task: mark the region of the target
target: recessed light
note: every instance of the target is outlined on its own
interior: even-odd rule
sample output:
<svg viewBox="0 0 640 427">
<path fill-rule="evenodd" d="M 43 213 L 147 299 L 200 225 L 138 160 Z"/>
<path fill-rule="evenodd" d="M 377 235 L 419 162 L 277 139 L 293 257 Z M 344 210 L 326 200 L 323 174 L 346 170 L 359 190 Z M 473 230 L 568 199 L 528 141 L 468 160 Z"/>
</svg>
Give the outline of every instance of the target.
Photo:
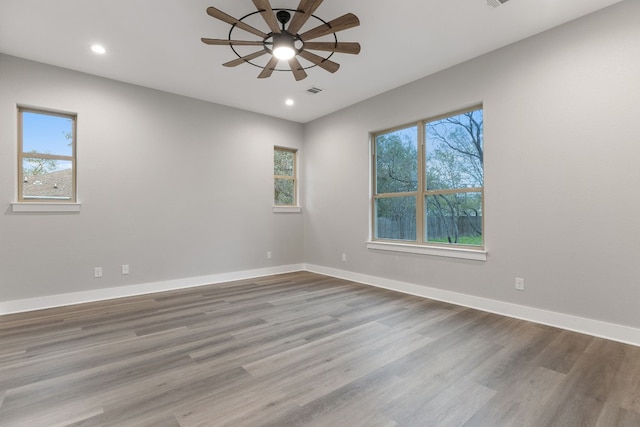
<svg viewBox="0 0 640 427">
<path fill-rule="evenodd" d="M 292 99 L 287 99 L 285 102 L 286 105 L 289 106 L 293 106 L 294 104 L 294 100 Z"/>
<path fill-rule="evenodd" d="M 101 55 L 106 53 L 106 49 L 101 45 L 97 44 L 95 44 L 91 46 L 91 49 L 94 53 L 99 54 Z"/>
</svg>

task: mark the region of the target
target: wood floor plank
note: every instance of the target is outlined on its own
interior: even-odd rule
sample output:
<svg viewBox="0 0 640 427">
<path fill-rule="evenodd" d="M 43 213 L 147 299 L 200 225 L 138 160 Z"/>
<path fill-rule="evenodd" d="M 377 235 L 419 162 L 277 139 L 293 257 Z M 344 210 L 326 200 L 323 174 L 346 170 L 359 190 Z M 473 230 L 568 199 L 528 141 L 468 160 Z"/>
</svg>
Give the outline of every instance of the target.
<svg viewBox="0 0 640 427">
<path fill-rule="evenodd" d="M 375 338 L 387 332 L 389 328 L 373 323 L 367 323 L 312 342 L 302 347 L 298 347 L 243 366 L 253 377 L 285 373 L 293 374 L 306 371 L 311 367 L 338 358 L 343 355 L 362 347 L 368 342 L 372 342 Z"/>
<path fill-rule="evenodd" d="M 464 424 L 497 393 L 496 391 L 483 386 L 467 378 L 463 377 L 455 382 L 432 399 L 415 409 L 408 418 L 410 424 L 420 425 L 449 427 L 460 426 Z"/>
<path fill-rule="evenodd" d="M 389 340 L 381 339 L 374 343 L 365 346 L 361 346 L 350 353 L 339 356 L 331 360 L 325 360 L 321 365 L 309 370 L 294 381 L 288 381 L 282 385 L 296 395 L 294 401 L 303 406 L 325 395 L 378 369 L 382 368 L 429 343 L 431 338 L 410 334 L 403 336 L 394 333 Z"/>
<path fill-rule="evenodd" d="M 483 317 L 487 316 L 487 314 L 476 310 L 469 309 L 465 309 L 445 318 L 438 322 L 432 323 L 427 325 L 418 331 L 418 333 L 429 336 L 435 339 L 449 334 L 457 329 L 461 328 Z"/>
<path fill-rule="evenodd" d="M 177 381 L 169 387 L 163 386 L 139 389 L 136 395 L 129 394 L 125 396 L 113 393 L 109 399 L 105 401 L 104 406 L 105 414 L 101 426 L 140 425 L 159 415 L 165 416 L 182 402 L 188 402 L 213 393 L 217 396 L 224 393 L 231 387 L 238 387 L 245 388 L 249 383 L 250 376 L 241 368 L 231 370 L 213 375 L 207 375 L 203 370 L 199 379 L 194 379 L 189 382 Z"/>
<path fill-rule="evenodd" d="M 93 347 L 97 347 L 107 345 L 111 345 L 115 342 L 131 339 L 136 336 L 135 331 L 131 330 L 104 331 L 96 332 L 89 332 L 82 330 L 77 330 L 65 336 L 53 338 L 49 337 L 43 340 L 39 340 L 38 344 L 33 345 L 26 347 L 26 356 L 32 358 L 40 356 L 50 357 L 56 354 L 68 354 L 70 349 L 74 349 L 74 351 L 80 351 L 89 350 Z"/>
<path fill-rule="evenodd" d="M 27 357 L 22 365 L 11 367 L 7 369 L 0 368 L 0 389 L 12 389 L 31 384 L 40 383 L 76 372 L 82 372 L 119 362 L 134 364 L 152 354 L 160 358 L 164 356 L 168 357 L 173 354 L 182 354 L 206 345 L 211 345 L 221 340 L 231 339 L 227 336 L 219 336 L 213 335 L 207 331 L 198 333 L 188 333 L 178 330 L 170 330 L 165 333 L 132 338 L 85 349 L 70 348 L 67 354 L 58 353 L 32 358 Z"/>
<path fill-rule="evenodd" d="M 568 373 L 593 341 L 593 338 L 585 335 L 569 331 L 561 331 L 553 342 L 544 348 L 542 352 L 537 357 L 535 363 L 543 367 L 562 373 Z"/>
<path fill-rule="evenodd" d="M 80 405 L 76 402 L 71 402 L 47 407 L 23 413 L 14 411 L 3 411 L 0 414 L 0 421 L 3 426 L 20 427 L 47 426 L 66 426 L 75 422 L 96 416 L 104 411 L 100 405 Z"/>
<path fill-rule="evenodd" d="M 355 418 L 359 416 L 368 415 L 372 408 L 376 408 L 373 415 L 380 416 L 385 420 L 392 418 L 378 410 L 382 405 L 406 392 L 406 381 L 396 376 L 389 370 L 383 368 L 373 371 L 368 374 L 346 384 L 302 406 L 294 411 L 281 413 L 278 417 L 263 425 L 274 427 L 286 425 L 302 426 L 313 425 L 335 425 L 335 417 Z"/>
<path fill-rule="evenodd" d="M 626 350 L 621 365 L 614 379 L 608 398 L 608 402 L 617 403 L 623 409 L 636 414 L 640 414 L 640 363 L 637 362 L 640 360 L 640 348 L 626 346 L 622 348 Z"/>
<path fill-rule="evenodd" d="M 536 358 L 549 344 L 555 340 L 560 330 L 552 328 L 542 327 L 538 325 L 528 324 L 526 328 L 518 330 L 518 335 L 513 337 L 512 341 L 498 352 L 487 360 L 482 369 L 478 371 L 476 379 L 480 383 L 488 387 L 496 390 L 502 387 L 511 387 L 513 383 L 521 381 L 524 372 L 526 371 L 522 368 L 532 363 Z"/>
<path fill-rule="evenodd" d="M 596 427 L 606 427 L 610 426 L 625 427 L 635 427 L 640 426 L 640 414 L 626 409 L 615 406 L 616 405 L 605 404 L 604 408 L 597 422 Z"/>
<path fill-rule="evenodd" d="M 500 387 L 493 398 L 483 407 L 478 410 L 464 425 L 464 427 L 498 425 L 508 426 L 525 425 L 535 425 L 540 418 L 540 408 L 548 407 L 549 399 L 553 392 L 564 380 L 567 375 L 545 368 L 535 366 L 528 369 L 519 380 L 508 387 Z"/>
<path fill-rule="evenodd" d="M 441 338 L 387 367 L 405 380 L 405 393 L 397 396 L 382 406 L 383 412 L 388 414 L 400 425 L 411 425 L 416 422 L 414 414 L 428 402 L 436 398 L 448 389 L 460 379 L 467 377 L 488 357 L 496 352 L 498 346 L 489 342 L 478 342 L 473 346 L 466 346 L 458 340 Z"/>
<path fill-rule="evenodd" d="M 363 427 L 394 427 L 398 425 L 397 423 L 386 416 L 377 411 L 375 407 L 364 403 L 358 406 L 357 411 L 349 407 L 342 407 L 310 422 L 305 424 L 310 427 L 342 426 Z"/>
<path fill-rule="evenodd" d="M 239 425 L 238 420 L 263 416 L 266 420 L 278 413 L 287 411 L 297 406 L 288 399 L 286 392 L 280 392 L 264 384 L 257 383 L 254 381 L 247 384 L 229 388 L 223 393 L 215 391 L 203 397 L 192 402 L 184 402 L 176 411 L 176 418 L 182 427 L 216 425 Z M 260 425 L 257 421 L 254 425 Z"/>
<path fill-rule="evenodd" d="M 161 426 L 425 426 L 538 427 L 551 426 L 636 427 L 640 425 L 640 348 L 480 311 L 393 292 L 308 272 L 292 273 L 12 315 L 0 316 L 0 426 L 35 426 Z"/>
<path fill-rule="evenodd" d="M 112 366 L 107 369 L 96 369 L 86 372 L 81 372 L 47 381 L 46 384 L 31 385 L 7 391 L 6 403 L 3 409 L 3 415 L 18 414 L 33 411 L 42 411 L 46 409 L 74 403 L 82 407 L 102 406 L 104 400 L 112 391 L 122 389 L 143 381 L 150 376 L 149 371 L 154 370 L 153 377 L 163 377 L 167 374 L 177 371 L 186 372 L 192 365 L 188 357 L 181 355 L 176 355 L 161 361 L 157 360 L 143 359 L 138 366 L 127 366 L 124 370 L 122 364 Z"/>
<path fill-rule="evenodd" d="M 589 346 L 566 377 L 565 381 L 552 393 L 550 403 L 542 421 L 543 425 L 567 425 L 567 423 L 576 423 L 576 425 L 596 425 L 605 403 L 612 392 L 612 385 L 622 363 L 624 354 L 628 347 L 622 344 L 611 342 L 595 337 Z"/>
</svg>

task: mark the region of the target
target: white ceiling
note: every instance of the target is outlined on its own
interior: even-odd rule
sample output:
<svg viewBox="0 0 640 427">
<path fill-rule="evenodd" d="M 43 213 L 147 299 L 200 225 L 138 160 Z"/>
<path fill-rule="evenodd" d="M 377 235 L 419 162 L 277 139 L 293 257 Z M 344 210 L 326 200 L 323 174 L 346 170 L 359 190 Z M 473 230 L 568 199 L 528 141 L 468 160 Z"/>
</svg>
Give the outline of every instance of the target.
<svg viewBox="0 0 640 427">
<path fill-rule="evenodd" d="M 307 70 L 308 78 L 297 83 L 290 72 L 275 72 L 269 79 L 256 79 L 260 69 L 247 64 L 232 68 L 222 67 L 222 63 L 237 58 L 228 46 L 205 46 L 199 38 L 227 38 L 230 26 L 206 14 L 206 7 L 213 6 L 237 18 L 256 11 L 251 0 L 0 0 L 0 52 L 126 82 L 304 123 L 438 71 L 621 1 L 617 0 L 512 0 L 497 8 L 488 7 L 485 0 L 325 0 L 314 14 L 327 22 L 351 11 L 360 18 L 361 26 L 337 33 L 339 41 L 357 41 L 363 46 L 360 55 L 335 54 L 331 59 L 342 65 L 334 75 L 318 67 Z M 300 0 L 271 0 L 272 8 L 295 9 Z M 107 54 L 99 57 L 89 50 L 94 42 L 106 46 Z M 268 34 L 268 26 L 254 14 L 249 22 Z M 233 38 L 257 39 L 249 33 L 235 28 Z M 313 85 L 324 91 L 312 96 L 305 91 Z M 319 21 L 310 20 L 302 29 L 301 33 L 317 25 Z M 296 103 L 292 108 L 284 105 L 285 98 L 293 98 Z"/>
</svg>

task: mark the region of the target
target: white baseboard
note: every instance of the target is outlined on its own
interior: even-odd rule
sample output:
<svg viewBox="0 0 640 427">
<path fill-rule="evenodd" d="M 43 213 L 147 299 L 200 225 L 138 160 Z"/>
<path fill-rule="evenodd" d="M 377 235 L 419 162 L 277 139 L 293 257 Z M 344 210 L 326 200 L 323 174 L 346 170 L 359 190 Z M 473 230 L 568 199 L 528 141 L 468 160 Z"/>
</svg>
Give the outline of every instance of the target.
<svg viewBox="0 0 640 427">
<path fill-rule="evenodd" d="M 321 266 L 306 264 L 304 269 L 308 271 L 390 290 L 454 304 L 541 324 L 557 327 L 563 329 L 633 345 L 640 346 L 640 329 L 566 314 L 469 295 L 436 288 L 388 279 Z"/>
<path fill-rule="evenodd" d="M 0 302 L 0 315 L 24 312 L 57 307 L 119 298 L 194 287 L 300 271 L 307 271 L 412 295 L 450 303 L 515 318 L 595 336 L 640 347 L 640 329 L 561 313 L 479 297 L 416 284 L 309 264 L 295 264 L 268 268 L 216 274 L 212 275 L 110 288 L 9 301 Z"/>
<path fill-rule="evenodd" d="M 119 298 L 187 288 L 233 281 L 249 279 L 304 270 L 304 264 L 296 264 L 259 269 L 216 274 L 205 276 L 156 282 L 79 292 L 16 300 L 4 302 L 0 301 L 0 315 L 31 311 L 57 307 Z"/>
</svg>

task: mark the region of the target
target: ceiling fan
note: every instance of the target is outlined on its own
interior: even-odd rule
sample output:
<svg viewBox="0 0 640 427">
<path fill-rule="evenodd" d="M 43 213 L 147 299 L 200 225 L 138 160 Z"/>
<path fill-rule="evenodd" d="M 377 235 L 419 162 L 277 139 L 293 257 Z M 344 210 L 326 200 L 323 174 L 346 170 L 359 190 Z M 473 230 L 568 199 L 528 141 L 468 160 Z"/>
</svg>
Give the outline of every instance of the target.
<svg viewBox="0 0 640 427">
<path fill-rule="evenodd" d="M 269 0 L 252 0 L 257 10 L 237 19 L 213 7 L 206 9 L 209 15 L 231 25 L 227 39 L 201 38 L 202 42 L 209 45 L 227 45 L 239 57 L 222 65 L 229 67 L 234 67 L 244 63 L 248 63 L 262 69 L 257 78 L 269 78 L 274 71 L 291 71 L 297 82 L 307 77 L 306 69 L 317 66 L 333 73 L 339 69 L 340 65 L 328 59 L 335 53 L 358 54 L 360 50 L 360 44 L 356 42 L 339 42 L 335 33 L 360 25 L 359 19 L 353 14 L 349 13 L 327 22 L 313 14 L 324 0 L 301 0 L 296 10 L 272 8 Z M 249 17 L 259 13 L 269 28 L 269 32 L 264 32 L 244 21 Z M 259 40 L 240 40 L 232 39 L 232 34 L 236 27 L 261 39 Z M 244 55 L 235 50 L 239 46 L 261 46 L 260 50 Z M 301 33 L 298 32 L 312 18 L 322 24 Z M 252 61 L 264 55 L 272 55 L 266 65 L 259 65 Z M 286 61 L 290 69 L 277 69 L 279 61 Z M 311 65 L 303 67 L 298 58 L 308 61 Z M 321 56 L 311 52 L 311 50 L 325 52 L 325 56 Z M 325 36 L 329 37 L 320 41 L 312 41 Z"/>
</svg>

